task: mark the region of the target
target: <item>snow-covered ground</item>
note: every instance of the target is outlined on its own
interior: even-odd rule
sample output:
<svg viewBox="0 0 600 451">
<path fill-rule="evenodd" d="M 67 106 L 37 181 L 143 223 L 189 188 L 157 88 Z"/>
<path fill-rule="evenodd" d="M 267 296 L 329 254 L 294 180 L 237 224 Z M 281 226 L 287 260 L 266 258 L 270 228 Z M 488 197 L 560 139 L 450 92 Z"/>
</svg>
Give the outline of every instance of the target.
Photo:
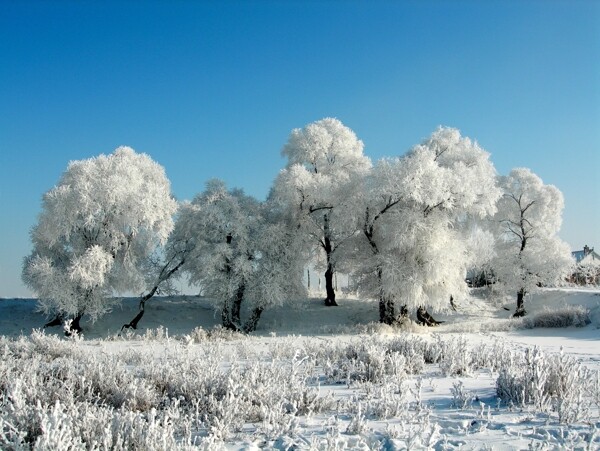
<svg viewBox="0 0 600 451">
<path fill-rule="evenodd" d="M 35 300 L 0 299 L 0 335 L 6 336 L 0 344 L 4 348 L 0 377 L 0 448 L 11 449 L 10 443 L 36 441 L 38 449 L 58 449 L 77 442 L 73 449 L 93 449 L 88 435 L 95 431 L 98 449 L 111 449 L 125 437 L 132 448 L 234 449 L 600 449 L 600 290 L 548 289 L 527 299 L 528 323 L 509 319 L 513 304 L 477 294 L 457 302 L 458 312 L 438 317 L 446 322 L 433 329 L 410 324 L 399 330 L 377 325 L 377 302 L 342 298 L 339 307 L 325 307 L 319 299 L 304 300 L 265 312 L 256 333 L 246 337 L 213 329 L 220 321 L 209 299 L 190 296 L 151 299 L 137 331 L 118 332 L 137 312 L 137 300 L 128 299 L 93 325 L 83 321 L 84 339 L 65 339 L 59 327 L 29 335 L 47 319 L 35 310 Z M 558 311 L 588 311 L 591 322 L 584 327 L 532 328 L 534 318 Z M 545 387 L 562 387 L 563 393 L 551 392 L 518 402 L 527 387 L 517 385 L 528 378 Z M 514 389 L 514 399 L 498 399 L 498 387 Z M 35 422 L 28 436 L 21 428 Z M 559 376 L 569 382 L 561 385 L 555 378 Z M 44 389 L 33 390 L 38 381 Z M 94 386 L 88 393 L 81 386 Z"/>
</svg>

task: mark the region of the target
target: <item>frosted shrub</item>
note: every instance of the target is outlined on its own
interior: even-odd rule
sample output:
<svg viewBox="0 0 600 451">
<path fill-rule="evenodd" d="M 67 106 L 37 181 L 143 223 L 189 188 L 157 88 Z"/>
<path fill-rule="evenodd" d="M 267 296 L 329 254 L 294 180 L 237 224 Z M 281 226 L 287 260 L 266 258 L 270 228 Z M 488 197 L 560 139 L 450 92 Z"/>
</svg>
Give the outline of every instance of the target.
<svg viewBox="0 0 600 451">
<path fill-rule="evenodd" d="M 383 377 L 397 376 L 402 378 L 410 374 L 420 374 L 424 369 L 426 364 L 437 363 L 442 359 L 444 348 L 456 353 L 454 344 L 447 345 L 440 339 L 432 343 L 420 337 L 404 334 L 390 339 L 383 339 L 376 336 L 357 343 L 350 343 L 337 348 L 328 347 L 317 350 L 319 358 L 328 361 L 327 365 L 334 368 L 337 382 L 344 382 L 335 371 L 346 369 L 349 363 L 353 364 L 353 370 L 361 369 L 368 369 L 367 374 L 356 373 L 352 380 L 358 380 L 376 382 L 381 382 Z"/>
<path fill-rule="evenodd" d="M 552 397 L 552 402 L 553 410 L 556 411 L 560 423 L 572 423 L 589 417 L 591 405 L 594 398 L 599 395 L 593 393 L 596 388 L 594 383 L 597 378 L 597 374 L 594 374 L 586 368 L 581 365 L 577 360 L 563 353 L 562 348 L 560 353 L 550 357 L 551 368 L 547 384 L 547 390 Z"/>
<path fill-rule="evenodd" d="M 436 343 L 440 352 L 439 363 L 442 373 L 446 376 L 458 376 L 470 374 L 472 367 L 471 349 L 469 347 L 465 337 L 461 335 L 457 338 L 452 338 L 444 342 L 438 334 L 436 337 Z"/>
<path fill-rule="evenodd" d="M 539 412 L 556 412 L 560 423 L 569 423 L 589 419 L 591 406 L 598 394 L 594 392 L 597 375 L 581 365 L 577 360 L 562 353 L 555 355 L 546 355 L 538 349 L 525 349 L 524 355 L 511 360 L 511 364 L 501 370 L 496 383 L 497 394 L 503 401 L 521 406 L 531 405 Z"/>
<path fill-rule="evenodd" d="M 492 371 L 497 371 L 513 361 L 513 353 L 506 343 L 496 340 L 491 343 L 483 343 L 476 346 L 470 345 L 464 335 L 454 338 L 443 340 L 440 335 L 435 335 L 436 339 L 434 343 L 430 343 L 427 348 L 428 357 L 431 363 L 438 363 L 442 374 L 446 376 L 467 376 L 479 369 L 486 368 Z"/>
<path fill-rule="evenodd" d="M 513 366 L 504 368 L 501 370 L 497 380 L 497 393 L 500 398 L 504 400 L 521 406 L 531 404 L 539 411 L 547 411 L 549 406 L 549 397 L 546 388 L 546 383 L 549 373 L 549 366 L 545 359 L 545 355 L 537 347 L 532 349 L 527 348 L 522 358 L 514 362 Z"/>
<path fill-rule="evenodd" d="M 427 341 L 422 338 L 411 336 L 407 334 L 404 334 L 399 337 L 394 338 L 387 343 L 389 350 L 403 355 L 405 359 L 407 372 L 411 374 L 419 374 L 424 368 L 426 363 L 432 363 L 437 360 L 438 357 L 433 348 Z"/>
<path fill-rule="evenodd" d="M 65 356 L 74 356 L 77 352 L 77 347 L 55 335 L 46 335 L 43 330 L 34 329 L 29 340 L 22 339 L 22 349 L 28 349 L 28 355 L 37 354 L 44 356 L 50 359 Z"/>
<path fill-rule="evenodd" d="M 200 326 L 195 328 L 187 335 L 180 337 L 181 340 L 189 344 L 195 343 L 199 344 L 209 341 L 226 341 L 243 340 L 247 336 L 237 331 L 225 328 L 221 325 L 217 325 L 210 329 L 205 329 Z"/>
<path fill-rule="evenodd" d="M 432 409 L 424 383 L 434 368 L 424 366 L 427 359 L 452 368 L 502 368 L 496 382 L 498 394 L 507 403 L 526 407 L 533 413 L 544 413 L 548 434 L 556 434 L 551 444 L 597 443 L 589 426 L 575 425 L 579 435 L 558 436 L 556 423 L 595 422 L 600 384 L 599 373 L 591 373 L 569 356 L 544 354 L 536 349 L 514 352 L 500 342 L 478 346 L 461 363 L 458 354 L 467 350 L 465 339 L 427 341 L 420 337 L 364 337 L 349 343 L 319 340 L 284 339 L 264 353 L 250 356 L 248 340 L 226 346 L 219 340 L 192 345 L 188 341 L 170 340 L 158 346 L 154 343 L 135 351 L 130 349 L 107 354 L 82 342 L 38 334 L 13 340 L 0 339 L 0 449 L 51 449 L 146 450 L 221 449 L 252 434 L 252 441 L 268 448 L 363 449 L 445 448 L 460 441 L 442 442 L 451 425 L 440 427 L 431 421 Z M 459 381 L 449 390 L 456 408 L 469 409 L 475 396 Z M 384 433 L 377 425 L 370 429 L 370 423 L 388 420 L 395 426 Z M 408 374 L 419 365 L 428 375 L 409 378 Z M 327 383 L 345 383 L 344 387 L 327 389 Z M 470 426 L 464 426 L 458 433 L 478 432 Z M 320 438 L 308 437 L 321 424 Z M 480 411 L 478 418 L 486 418 L 483 402 Z M 534 445 L 545 438 L 532 435 Z"/>
<path fill-rule="evenodd" d="M 227 379 L 220 367 L 219 347 L 206 348 L 204 353 L 194 358 L 190 358 L 182 352 L 175 355 L 166 354 L 164 361 L 155 362 L 150 359 L 138 369 L 138 375 L 147 380 L 164 397 L 175 399 L 181 399 L 187 404 L 191 403 L 195 398 L 202 398 L 214 396 L 220 399 L 226 392 Z"/>
<path fill-rule="evenodd" d="M 298 417 L 285 411 L 286 409 L 281 406 L 276 406 L 273 408 L 265 406 L 261 406 L 261 415 L 263 418 L 259 431 L 268 439 L 274 439 L 281 436 L 293 437 L 299 432 L 299 422 Z"/>
<path fill-rule="evenodd" d="M 479 345 L 471 349 L 471 359 L 473 368 L 486 368 L 494 372 L 499 371 L 502 367 L 512 365 L 514 353 L 505 342 L 504 342 L 497 339 L 490 344 L 484 343 Z"/>
<path fill-rule="evenodd" d="M 41 433 L 37 438 L 35 445 L 35 450 L 48 451 L 74 449 L 84 449 L 84 444 L 79 436 L 74 436 L 73 417 L 64 411 L 59 401 L 57 401 L 53 408 L 49 411 L 42 413 L 41 424 Z"/>
<path fill-rule="evenodd" d="M 168 339 L 168 330 L 161 325 L 155 329 L 150 328 L 146 330 L 142 340 L 146 341 L 160 341 Z"/>
<path fill-rule="evenodd" d="M 436 422 L 431 422 L 428 414 L 412 418 L 403 418 L 403 421 L 396 426 L 388 425 L 384 432 L 382 444 L 376 449 L 391 450 L 397 450 L 446 449 L 440 442 L 440 427 Z M 456 449 L 454 446 L 447 449 Z"/>
<path fill-rule="evenodd" d="M 453 406 L 461 410 L 471 407 L 472 403 L 474 399 L 474 395 L 469 391 L 464 388 L 464 383 L 461 381 L 456 381 L 450 390 L 452 394 L 453 398 Z"/>
<path fill-rule="evenodd" d="M 571 306 L 566 306 L 562 308 L 553 310 L 546 310 L 527 317 L 523 318 L 523 326 L 526 328 L 542 328 L 577 327 L 584 327 L 591 323 L 590 311 L 582 305 L 573 305 Z"/>
<path fill-rule="evenodd" d="M 243 426 L 245 414 L 247 411 L 244 401 L 235 396 L 235 384 L 234 386 L 230 377 L 227 381 L 228 389 L 221 398 L 211 394 L 206 401 L 205 407 L 205 412 L 202 417 L 203 421 L 207 427 L 210 435 L 220 440 L 226 440 L 232 431 L 240 431 Z"/>
<path fill-rule="evenodd" d="M 329 348 L 321 352 L 319 357 L 325 360 L 324 369 L 327 380 L 331 383 L 350 383 L 355 381 L 364 382 L 381 382 L 389 378 L 404 378 L 406 374 L 406 358 L 400 353 L 388 350 L 383 343 L 371 340 L 346 345 L 341 348 Z"/>
<path fill-rule="evenodd" d="M 352 417 L 346 429 L 346 434 L 358 435 L 362 434 L 365 430 L 367 426 L 367 421 L 362 411 L 362 406 L 360 402 L 358 402 L 357 405 L 358 406 L 356 414 Z"/>
<path fill-rule="evenodd" d="M 408 392 L 403 383 L 399 383 L 395 381 L 385 382 L 373 386 L 363 402 L 365 406 L 365 411 L 367 416 L 378 420 L 402 417 L 407 415 L 410 406 L 408 398 Z"/>
</svg>

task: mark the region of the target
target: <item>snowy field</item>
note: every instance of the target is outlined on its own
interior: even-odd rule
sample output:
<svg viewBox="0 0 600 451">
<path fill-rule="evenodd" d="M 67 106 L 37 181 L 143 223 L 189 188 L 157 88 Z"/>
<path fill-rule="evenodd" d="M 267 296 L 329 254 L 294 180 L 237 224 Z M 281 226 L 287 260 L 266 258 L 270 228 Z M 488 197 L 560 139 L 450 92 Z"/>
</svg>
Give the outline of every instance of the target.
<svg viewBox="0 0 600 451">
<path fill-rule="evenodd" d="M 138 313 L 136 300 L 128 299 L 94 324 L 83 322 L 83 338 L 63 338 L 60 328 L 37 331 L 46 319 L 36 311 L 34 300 L 0 299 L 0 387 L 0 449 L 306 449 L 323 450 L 348 449 L 600 449 L 600 290 L 546 290 L 527 299 L 525 320 L 509 320 L 513 305 L 475 295 L 458 302 L 458 313 L 438 317 L 446 322 L 435 329 L 407 324 L 399 330 L 377 324 L 377 303 L 343 298 L 339 307 L 325 307 L 317 298 L 266 311 L 256 332 L 249 336 L 230 333 L 216 327 L 220 319 L 209 300 L 190 296 L 151 299 L 139 329 L 119 335 L 120 327 Z M 577 325 L 555 328 L 557 322 Z"/>
</svg>

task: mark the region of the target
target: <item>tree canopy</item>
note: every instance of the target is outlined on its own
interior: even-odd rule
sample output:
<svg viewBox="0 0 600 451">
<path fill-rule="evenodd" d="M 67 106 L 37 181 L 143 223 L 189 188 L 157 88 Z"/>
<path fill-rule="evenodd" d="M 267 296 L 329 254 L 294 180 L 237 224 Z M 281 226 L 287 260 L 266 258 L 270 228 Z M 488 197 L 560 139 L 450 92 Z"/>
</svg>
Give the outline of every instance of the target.
<svg viewBox="0 0 600 451">
<path fill-rule="evenodd" d="M 47 313 L 80 316 L 85 313 L 94 318 L 106 312 L 111 303 L 111 296 L 119 292 L 143 290 L 145 286 L 145 271 L 147 259 L 166 241 L 173 227 L 173 215 L 178 205 L 170 194 L 170 185 L 163 168 L 146 155 L 137 153 L 129 147 L 119 147 L 112 154 L 71 162 L 56 186 L 44 194 L 41 213 L 31 233 L 33 250 L 24 262 L 23 279 L 39 296 L 42 309 Z"/>
<path fill-rule="evenodd" d="M 293 129 L 281 153 L 288 158 L 287 166 L 281 171 L 275 183 L 272 197 L 284 205 L 297 224 L 299 233 L 305 237 L 308 248 L 324 255 L 325 261 L 326 305 L 336 305 L 333 277 L 339 262 L 339 250 L 356 231 L 356 227 L 351 206 L 354 196 L 358 194 L 361 178 L 365 176 L 371 167 L 370 159 L 363 154 L 364 145 L 357 137 L 353 131 L 334 118 L 326 118 L 307 125 L 302 129 Z"/>
<path fill-rule="evenodd" d="M 326 118 L 292 131 L 281 152 L 288 162 L 276 178 L 267 201 L 260 201 L 238 189 L 228 189 L 224 182 L 213 178 L 192 201 L 176 202 L 170 194 L 170 185 L 163 168 L 148 156 L 122 146 L 110 154 L 70 163 L 56 186 L 43 195 L 42 211 L 31 235 L 33 250 L 23 263 L 23 280 L 38 294 L 43 312 L 64 317 L 73 316 L 77 321 L 86 313 L 94 319 L 108 311 L 117 292 L 143 292 L 138 315 L 126 327 L 135 327 L 143 315 L 144 303 L 161 289 L 168 289 L 172 277 L 183 273 L 202 294 L 214 298 L 221 312 L 223 326 L 236 330 L 253 331 L 264 309 L 305 294 L 302 282 L 303 268 L 315 260 L 324 261 L 326 305 L 337 305 L 333 281 L 335 272 L 342 269 L 352 275 L 353 286 L 361 295 L 379 299 L 380 321 L 391 325 L 410 310 L 426 314 L 451 308 L 451 299 L 466 293 L 465 275 L 470 268 L 486 268 L 503 291 L 517 293 L 517 315 L 524 314 L 524 295 L 564 277 L 573 263 L 567 246 L 558 237 L 564 201 L 558 188 L 546 184 L 529 169 L 518 168 L 499 178 L 488 154 L 477 142 L 461 135 L 456 128 L 441 127 L 400 157 L 382 159 L 373 166 L 356 134 L 337 119 Z M 250 315 L 243 321 L 242 308 Z"/>
<path fill-rule="evenodd" d="M 468 259 L 467 249 L 460 231 L 462 222 L 469 216 L 483 218 L 495 212 L 495 204 L 501 193 L 495 185 L 496 172 L 489 158 L 489 154 L 468 138 L 462 137 L 457 129 L 439 128 L 430 137 L 403 156 L 378 162 L 365 181 L 362 202 L 362 236 L 367 242 L 362 246 L 368 250 L 364 258 L 359 254 L 358 268 L 359 286 L 365 293 L 380 298 L 380 321 L 391 323 L 395 320 L 395 301 L 408 308 L 424 307 L 443 311 L 449 307 L 449 298 L 463 293 L 465 289 L 464 281 Z"/>
<path fill-rule="evenodd" d="M 520 316 L 525 315 L 524 296 L 536 290 L 541 286 L 547 286 L 566 276 L 574 263 L 568 246 L 557 235 L 561 224 L 564 205 L 563 195 L 555 186 L 544 184 L 540 177 L 527 168 L 517 168 L 512 170 L 508 176 L 501 177 L 499 182 L 504 194 L 498 202 L 498 211 L 496 215 L 497 235 L 496 256 L 493 262 L 493 270 L 498 280 L 498 284 L 504 291 L 518 294 L 515 315 Z"/>
</svg>

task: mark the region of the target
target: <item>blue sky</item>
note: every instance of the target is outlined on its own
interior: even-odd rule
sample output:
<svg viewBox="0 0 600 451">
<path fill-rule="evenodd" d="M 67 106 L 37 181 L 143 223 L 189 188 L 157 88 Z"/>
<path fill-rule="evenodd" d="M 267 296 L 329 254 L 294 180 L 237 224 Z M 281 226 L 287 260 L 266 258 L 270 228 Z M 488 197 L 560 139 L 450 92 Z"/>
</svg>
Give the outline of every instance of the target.
<svg viewBox="0 0 600 451">
<path fill-rule="evenodd" d="M 454 126 L 488 150 L 499 173 L 506 174 L 514 167 L 526 166 L 564 192 L 566 205 L 561 235 L 575 250 L 587 245 L 600 247 L 600 2 L 596 1 L 320 1 L 169 2 L 0 1 L 0 170 L 0 297 L 31 296 L 20 280 L 22 258 L 30 252 L 29 231 L 39 214 L 41 195 L 56 183 L 69 161 L 111 152 L 121 144 L 149 154 L 165 167 L 177 199 L 189 199 L 202 190 L 207 179 L 217 177 L 262 199 L 284 163 L 279 153 L 291 129 L 328 116 L 338 117 L 365 142 L 365 153 L 373 159 L 401 155 L 440 125 Z"/>
</svg>

